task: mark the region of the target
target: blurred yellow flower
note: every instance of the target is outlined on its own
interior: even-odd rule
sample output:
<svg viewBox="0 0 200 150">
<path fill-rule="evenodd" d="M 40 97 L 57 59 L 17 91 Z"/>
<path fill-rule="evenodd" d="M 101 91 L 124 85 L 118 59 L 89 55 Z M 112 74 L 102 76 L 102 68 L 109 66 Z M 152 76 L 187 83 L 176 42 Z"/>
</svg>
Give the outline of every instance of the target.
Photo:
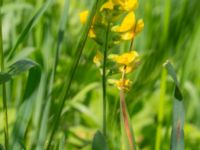
<svg viewBox="0 0 200 150">
<path fill-rule="evenodd" d="M 124 40 L 129 40 L 133 39 L 135 35 L 133 31 L 131 30 L 125 33 L 121 34 L 121 39 Z"/>
<path fill-rule="evenodd" d="M 134 28 L 136 21 L 135 15 L 134 12 L 129 12 L 123 20 L 121 24 L 121 25 L 114 26 L 112 29 L 112 31 L 117 32 L 126 32 Z"/>
<path fill-rule="evenodd" d="M 135 28 L 135 32 L 134 29 L 129 31 L 122 34 L 121 35 L 121 39 L 124 40 L 130 40 L 134 38 L 134 36 L 135 36 L 142 31 L 144 27 L 144 23 L 142 19 L 139 19 L 136 24 L 136 27 L 133 28 Z"/>
<path fill-rule="evenodd" d="M 105 2 L 100 9 L 100 11 L 103 11 L 104 9 L 113 10 L 114 9 L 114 5 L 112 1 L 113 0 L 108 0 L 110 1 Z"/>
<path fill-rule="evenodd" d="M 139 19 L 137 22 L 135 32 L 136 34 L 141 32 L 142 31 L 144 27 L 144 23 L 143 19 Z"/>
<path fill-rule="evenodd" d="M 122 54 L 123 55 L 111 55 L 108 57 L 119 64 L 126 65 L 128 65 L 133 62 L 136 61 L 136 60 L 139 56 L 137 52 L 135 51 L 130 51 L 130 52 Z"/>
<path fill-rule="evenodd" d="M 80 20 L 81 23 L 84 24 L 86 23 L 89 13 L 89 12 L 90 11 L 86 10 L 84 11 L 79 14 Z"/>
<path fill-rule="evenodd" d="M 96 38 L 96 35 L 94 30 L 92 26 L 89 31 L 88 36 L 91 38 Z"/>
<path fill-rule="evenodd" d="M 119 90 L 123 89 L 128 90 L 132 82 L 129 80 L 128 79 L 124 80 L 120 79 L 120 80 L 115 81 L 115 85 L 119 88 L 117 89 L 121 89 Z"/>
<path fill-rule="evenodd" d="M 93 62 L 98 66 L 102 65 L 101 64 L 101 62 L 103 58 L 102 54 L 98 51 L 97 52 L 95 56 L 94 55 Z"/>
<path fill-rule="evenodd" d="M 133 69 L 134 67 L 130 65 L 129 66 L 125 66 L 127 67 L 123 66 L 119 67 L 119 69 L 121 72 L 130 73 Z"/>
<path fill-rule="evenodd" d="M 120 6 L 122 10 L 129 11 L 135 10 L 138 6 L 138 0 L 112 0 L 115 5 L 119 5 Z"/>
<path fill-rule="evenodd" d="M 84 11 L 79 14 L 80 18 L 80 22 L 83 24 L 85 24 L 87 20 L 89 13 L 89 12 L 90 11 L 86 10 Z M 94 30 L 93 25 L 92 25 L 89 31 L 88 36 L 91 38 L 96 38 L 96 35 Z M 93 22 L 94 23 L 96 17 L 94 17 Z"/>
</svg>

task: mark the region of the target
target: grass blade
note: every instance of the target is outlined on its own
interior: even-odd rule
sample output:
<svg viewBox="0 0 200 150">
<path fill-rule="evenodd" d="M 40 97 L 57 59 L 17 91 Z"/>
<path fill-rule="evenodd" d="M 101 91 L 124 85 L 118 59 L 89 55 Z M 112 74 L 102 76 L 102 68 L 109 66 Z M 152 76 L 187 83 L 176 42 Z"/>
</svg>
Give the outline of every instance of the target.
<svg viewBox="0 0 200 150">
<path fill-rule="evenodd" d="M 41 71 L 38 65 L 34 65 L 36 66 L 30 69 L 28 78 L 26 86 L 24 95 L 22 99 L 22 102 L 20 106 L 17 114 L 16 121 L 14 125 L 12 136 L 12 149 L 18 150 L 19 149 L 24 149 L 25 146 L 24 145 L 22 141 L 25 141 L 24 138 L 28 125 L 30 121 L 31 117 L 34 107 L 36 101 L 35 100 L 35 94 L 37 93 L 37 89 L 39 84 L 41 75 Z"/>
<path fill-rule="evenodd" d="M 38 65 L 34 62 L 30 60 L 20 60 L 16 62 L 10 66 L 9 67 L 7 72 L 0 72 L 0 84 L 2 84 L 10 80 L 11 79 L 13 78 L 11 77 L 17 76 L 27 71 L 36 66 Z"/>
<path fill-rule="evenodd" d="M 77 47 L 75 57 L 76 55 L 76 57 L 72 65 L 70 72 L 69 80 L 66 81 L 64 88 L 64 93 L 62 95 L 60 104 L 58 110 L 57 114 L 56 112 L 55 122 L 53 126 L 52 133 L 51 131 L 50 139 L 48 143 L 47 149 L 49 150 L 50 148 L 51 142 L 58 126 L 62 110 L 64 106 L 65 101 L 68 96 L 74 76 L 75 73 L 81 56 L 86 42 L 90 27 L 91 27 L 92 21 L 94 16 L 96 12 L 96 9 L 98 4 L 98 0 L 96 0 L 95 4 L 90 14 L 90 16 L 88 20 L 83 33 L 80 39 L 79 43 Z"/>
<path fill-rule="evenodd" d="M 164 106 L 166 87 L 167 72 L 166 69 L 163 69 L 161 77 L 160 92 L 160 97 L 158 107 L 159 108 L 158 113 L 158 122 L 156 134 L 156 137 L 155 150 L 159 150 L 161 149 L 162 139 L 162 127 L 164 116 Z"/>
<path fill-rule="evenodd" d="M 3 83 L 2 88 L 2 92 L 3 106 L 4 122 L 4 135 L 5 139 L 4 137 L 5 143 L 5 149 L 8 149 L 9 145 L 9 138 L 8 123 L 8 119 L 7 104 L 6 87 L 5 83 Z M 4 57 L 3 42 L 2 26 L 2 18 L 1 11 L 3 3 L 3 0 L 0 0 L 0 71 L 3 72 L 4 70 Z"/>
<path fill-rule="evenodd" d="M 23 41 L 30 31 L 36 24 L 39 20 L 42 15 L 44 14 L 48 7 L 53 1 L 54 0 L 47 0 L 45 4 L 44 2 L 44 4 L 36 13 L 27 24 L 20 35 L 19 36 L 15 44 L 9 53 L 8 58 L 9 61 L 12 57 L 17 48 Z"/>
<path fill-rule="evenodd" d="M 44 110 L 44 115 L 43 113 L 40 129 L 39 134 L 39 138 L 38 143 L 36 149 L 39 150 L 44 149 L 44 145 L 47 134 L 48 124 L 48 118 L 51 105 L 51 99 L 52 101 L 51 92 L 52 92 L 55 79 L 57 66 L 59 59 L 59 54 L 60 50 L 64 35 L 65 26 L 67 22 L 68 17 L 68 13 L 70 2 L 69 0 L 66 0 L 65 3 L 64 9 L 61 17 L 59 29 L 58 33 L 57 42 L 56 52 L 54 62 L 51 78 L 51 79 L 49 87 L 49 91 L 47 103 Z"/>
<path fill-rule="evenodd" d="M 180 90 L 179 83 L 177 79 L 175 71 L 173 67 L 169 61 L 167 61 L 164 65 L 166 68 L 169 74 L 172 78 L 174 80 L 175 86 L 174 96 L 173 107 L 173 121 L 172 125 L 171 142 L 171 150 L 184 150 L 184 113 L 183 98 L 182 94 Z"/>
</svg>

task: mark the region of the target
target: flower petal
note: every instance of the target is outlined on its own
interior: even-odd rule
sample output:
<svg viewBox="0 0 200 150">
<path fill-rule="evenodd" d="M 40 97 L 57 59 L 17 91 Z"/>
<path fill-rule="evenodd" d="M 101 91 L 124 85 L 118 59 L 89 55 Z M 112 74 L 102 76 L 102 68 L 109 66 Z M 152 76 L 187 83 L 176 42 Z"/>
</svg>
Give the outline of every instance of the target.
<svg viewBox="0 0 200 150">
<path fill-rule="evenodd" d="M 101 6 L 100 11 L 103 11 L 104 9 L 113 10 L 114 9 L 114 5 L 112 1 L 113 0 L 110 0 L 108 1 L 102 5 L 102 8 Z"/>
<path fill-rule="evenodd" d="M 126 32 L 132 29 L 133 29 L 134 25 L 135 27 L 136 20 L 134 12 L 129 12 L 123 20 L 121 24 L 122 25 L 116 26 L 115 25 L 112 29 L 112 31 L 117 32 Z"/>
<path fill-rule="evenodd" d="M 89 13 L 89 12 L 90 11 L 86 10 L 84 11 L 79 14 L 80 20 L 81 23 L 84 24 L 86 23 Z"/>
</svg>

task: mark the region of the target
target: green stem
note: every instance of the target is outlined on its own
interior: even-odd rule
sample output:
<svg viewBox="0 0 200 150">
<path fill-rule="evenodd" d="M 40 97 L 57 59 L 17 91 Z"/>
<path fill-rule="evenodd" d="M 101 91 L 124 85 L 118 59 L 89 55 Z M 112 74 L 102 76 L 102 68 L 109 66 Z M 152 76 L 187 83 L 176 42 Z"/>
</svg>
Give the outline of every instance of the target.
<svg viewBox="0 0 200 150">
<path fill-rule="evenodd" d="M 9 146 L 8 148 L 9 141 L 8 130 L 8 118 L 7 107 L 6 92 L 6 88 L 5 84 L 6 83 L 2 84 L 2 89 L 3 105 L 4 121 L 5 125 L 4 126 L 4 130 L 5 142 L 5 146 L 6 150 L 8 150 Z M 3 44 L 2 28 L 2 20 L 1 9 L 3 4 L 3 0 L 0 0 L 0 64 L 1 62 L 0 67 L 0 71 L 3 72 L 4 70 L 4 59 Z"/>
<path fill-rule="evenodd" d="M 109 32 L 110 28 L 110 24 L 109 22 L 106 30 L 105 46 L 104 48 L 103 61 L 103 69 L 102 80 L 102 84 L 103 100 L 103 133 L 106 138 L 106 83 L 107 81 L 106 72 L 107 56 L 108 48 Z"/>
</svg>

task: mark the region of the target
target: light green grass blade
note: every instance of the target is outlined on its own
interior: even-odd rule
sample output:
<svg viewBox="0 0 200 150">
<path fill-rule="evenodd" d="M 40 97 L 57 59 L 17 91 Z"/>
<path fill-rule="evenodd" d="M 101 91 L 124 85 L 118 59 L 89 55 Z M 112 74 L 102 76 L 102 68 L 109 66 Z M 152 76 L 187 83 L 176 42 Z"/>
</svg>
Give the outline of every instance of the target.
<svg viewBox="0 0 200 150">
<path fill-rule="evenodd" d="M 44 4 L 36 13 L 27 24 L 19 36 L 15 44 L 9 53 L 8 58 L 9 61 L 12 57 L 14 53 L 18 47 L 23 41 L 30 31 L 37 23 L 42 15 L 44 14 L 48 7 L 53 1 L 54 0 L 48 0 L 48 2 L 47 0 L 45 4 L 44 2 Z"/>
<path fill-rule="evenodd" d="M 63 136 L 60 140 L 59 144 L 59 148 L 57 149 L 61 150 L 65 150 L 65 139 L 64 134 Z"/>
<path fill-rule="evenodd" d="M 155 150 L 159 150 L 162 149 L 162 131 L 164 116 L 164 107 L 166 96 L 166 86 L 167 76 L 167 72 L 165 68 L 164 70 L 163 68 L 161 77 L 160 90 L 160 97 L 158 105 L 158 123 L 156 131 L 156 135 Z"/>
<path fill-rule="evenodd" d="M 182 94 L 180 90 L 179 83 L 177 79 L 175 71 L 173 67 L 170 62 L 167 61 L 164 65 L 166 68 L 169 74 L 172 78 L 174 80 L 175 86 L 174 96 L 173 107 L 173 120 L 172 127 L 171 140 L 171 144 L 170 149 L 173 150 L 184 150 L 184 112 L 183 99 Z"/>
</svg>

